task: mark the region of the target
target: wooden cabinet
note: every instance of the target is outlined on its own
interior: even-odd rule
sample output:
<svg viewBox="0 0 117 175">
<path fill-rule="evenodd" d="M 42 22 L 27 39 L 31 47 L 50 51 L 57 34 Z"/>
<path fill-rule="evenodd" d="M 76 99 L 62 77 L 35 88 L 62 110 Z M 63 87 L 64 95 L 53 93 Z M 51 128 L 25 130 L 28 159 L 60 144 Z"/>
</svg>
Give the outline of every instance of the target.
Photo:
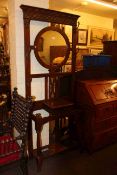
<svg viewBox="0 0 117 175">
<path fill-rule="evenodd" d="M 82 136 L 83 140 L 83 146 L 92 152 L 93 151 L 112 143 L 117 141 L 117 80 L 100 80 L 102 81 L 96 80 L 86 80 L 82 81 L 77 81 L 76 86 L 77 86 L 77 90 L 76 101 L 78 106 L 82 109 L 84 118 L 82 126 L 83 134 Z"/>
<path fill-rule="evenodd" d="M 111 55 L 112 55 L 112 65 L 113 67 L 117 66 L 117 40 L 113 40 L 115 41 L 107 41 L 103 42 L 103 50 L 104 54 Z"/>
</svg>

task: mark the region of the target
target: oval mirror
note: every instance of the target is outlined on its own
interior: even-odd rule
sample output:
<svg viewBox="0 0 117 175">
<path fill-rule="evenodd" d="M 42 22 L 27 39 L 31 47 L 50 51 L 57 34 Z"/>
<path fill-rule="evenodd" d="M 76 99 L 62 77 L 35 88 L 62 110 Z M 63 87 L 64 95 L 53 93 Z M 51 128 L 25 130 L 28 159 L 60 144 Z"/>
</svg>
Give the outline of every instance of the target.
<svg viewBox="0 0 117 175">
<path fill-rule="evenodd" d="M 60 67 L 65 64 L 69 56 L 70 50 L 70 45 L 69 40 L 66 34 L 60 29 L 56 27 L 50 26 L 52 27 L 47 27 L 41 30 L 36 37 L 34 43 L 34 51 L 36 58 L 42 66 L 43 66 L 50 69 L 56 67 Z"/>
</svg>

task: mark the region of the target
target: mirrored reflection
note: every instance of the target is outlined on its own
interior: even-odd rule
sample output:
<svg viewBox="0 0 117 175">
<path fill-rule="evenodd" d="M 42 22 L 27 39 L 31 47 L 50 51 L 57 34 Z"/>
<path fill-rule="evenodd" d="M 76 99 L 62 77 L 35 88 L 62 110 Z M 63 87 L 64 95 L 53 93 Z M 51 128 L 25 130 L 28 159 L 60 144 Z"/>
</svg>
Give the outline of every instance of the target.
<svg viewBox="0 0 117 175">
<path fill-rule="evenodd" d="M 67 50 L 67 47 L 66 42 L 64 38 L 59 32 L 51 30 L 49 30 L 45 32 L 39 37 L 37 46 L 37 50 L 39 57 L 42 61 L 43 62 L 47 65 L 61 64 L 61 62 L 63 62 L 65 58 Z"/>
</svg>

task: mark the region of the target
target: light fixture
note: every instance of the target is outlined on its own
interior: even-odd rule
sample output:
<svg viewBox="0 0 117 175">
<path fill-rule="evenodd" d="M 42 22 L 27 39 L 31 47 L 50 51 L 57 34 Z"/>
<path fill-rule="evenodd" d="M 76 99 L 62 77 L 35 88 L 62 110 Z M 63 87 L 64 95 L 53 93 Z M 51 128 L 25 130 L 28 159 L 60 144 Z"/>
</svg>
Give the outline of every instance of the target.
<svg viewBox="0 0 117 175">
<path fill-rule="evenodd" d="M 117 11 L 117 5 L 113 5 L 108 3 L 102 2 L 104 1 L 91 0 L 86 0 L 89 2 L 93 3 L 104 6 L 109 8 L 116 9 Z"/>
<path fill-rule="evenodd" d="M 88 2 L 87 1 L 83 1 L 82 0 L 81 5 L 87 6 L 88 4 Z"/>
</svg>

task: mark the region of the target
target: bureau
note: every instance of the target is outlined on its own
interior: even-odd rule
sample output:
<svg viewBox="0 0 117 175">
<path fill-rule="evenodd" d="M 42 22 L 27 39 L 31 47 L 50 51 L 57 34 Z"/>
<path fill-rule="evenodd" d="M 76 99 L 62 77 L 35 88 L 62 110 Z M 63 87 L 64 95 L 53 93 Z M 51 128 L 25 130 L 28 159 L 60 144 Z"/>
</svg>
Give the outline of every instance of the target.
<svg viewBox="0 0 117 175">
<path fill-rule="evenodd" d="M 91 152 L 117 141 L 117 80 L 86 80 L 82 81 L 77 81 L 76 84 L 77 91 L 76 100 L 76 104 L 81 108 L 83 112 L 82 117 L 83 115 L 82 126 L 82 146 L 89 150 Z"/>
</svg>

